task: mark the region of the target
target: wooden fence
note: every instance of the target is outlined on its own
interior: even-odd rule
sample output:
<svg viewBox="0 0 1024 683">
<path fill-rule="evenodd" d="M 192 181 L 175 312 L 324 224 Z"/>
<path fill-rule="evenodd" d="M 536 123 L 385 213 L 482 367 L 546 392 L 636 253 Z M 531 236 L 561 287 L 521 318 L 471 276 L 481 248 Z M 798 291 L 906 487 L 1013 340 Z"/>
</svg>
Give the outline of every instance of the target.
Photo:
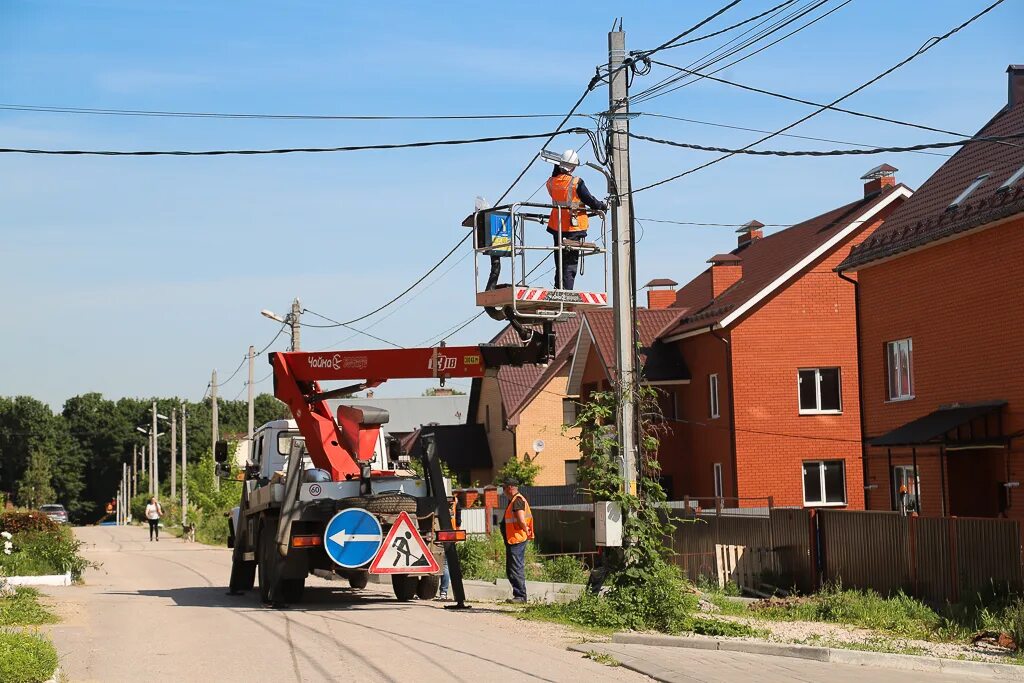
<svg viewBox="0 0 1024 683">
<path fill-rule="evenodd" d="M 711 509 L 698 511 L 673 509 L 674 529 L 667 541 L 673 560 L 690 579 L 716 579 L 716 546 L 742 546 L 771 557 L 775 567 L 767 578 L 780 587 L 795 587 L 803 593 L 811 593 L 826 582 L 840 582 L 845 586 L 891 594 L 899 590 L 932 603 L 956 602 L 990 586 L 1024 588 L 1019 522 L 1004 519 L 907 517 L 889 512 L 765 508 L 755 511 Z M 596 549 L 593 539 L 593 510 L 586 504 L 534 509 L 537 538 L 542 553 L 593 553 Z"/>
</svg>

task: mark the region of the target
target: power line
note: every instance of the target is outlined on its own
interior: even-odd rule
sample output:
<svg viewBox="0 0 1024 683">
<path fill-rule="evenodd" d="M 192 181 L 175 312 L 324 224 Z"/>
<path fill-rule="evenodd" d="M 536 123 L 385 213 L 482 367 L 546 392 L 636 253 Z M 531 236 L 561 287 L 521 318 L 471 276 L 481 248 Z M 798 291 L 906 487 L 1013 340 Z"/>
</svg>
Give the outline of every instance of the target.
<svg viewBox="0 0 1024 683">
<path fill-rule="evenodd" d="M 643 218 L 639 218 L 635 220 L 642 220 L 655 223 L 672 224 L 687 226 L 714 227 L 743 227 L 747 224 L 717 223 L 693 222 L 662 219 Z M 792 224 L 762 224 L 763 227 L 790 227 Z"/>
<path fill-rule="evenodd" d="M 963 146 L 969 144 L 985 142 L 994 143 L 1024 138 L 1024 133 L 996 136 L 977 137 L 951 141 L 904 146 L 896 146 L 862 149 L 818 150 L 752 150 L 749 146 L 737 149 L 700 145 L 656 138 L 639 134 L 628 133 L 628 137 L 654 143 L 702 151 L 726 153 L 730 155 L 742 154 L 747 155 L 789 157 L 813 157 L 859 155 L 871 155 L 881 153 L 898 153 Z"/>
<path fill-rule="evenodd" d="M 934 132 L 964 137 L 968 134 L 902 120 L 824 104 L 732 81 L 716 77 L 706 73 L 695 71 L 663 62 L 654 61 L 653 63 L 671 68 L 724 84 L 745 90 L 785 100 L 816 107 L 825 107 L 830 110 L 855 116 L 894 124 Z"/>
<path fill-rule="evenodd" d="M 455 120 L 494 120 L 560 118 L 563 114 L 469 114 L 447 115 L 348 115 L 248 113 L 176 111 L 96 108 L 5 103 L 0 105 L 0 110 L 52 113 L 147 117 L 234 119 L 285 120 L 344 121 L 432 121 Z M 589 114 L 575 114 L 579 117 L 589 117 Z"/>
<path fill-rule="evenodd" d="M 697 66 L 701 69 L 705 69 L 734 55 L 779 31 L 828 3 L 831 0 L 814 0 L 797 9 L 733 47 L 726 50 L 728 45 L 767 22 L 766 20 L 695 61 L 690 63 L 689 67 Z M 779 43 L 838 10 L 850 1 L 848 1 L 789 33 L 717 70 L 716 72 L 749 58 Z M 630 98 L 631 104 L 652 98 L 684 77 L 680 75 L 667 77 Z M 712 56 L 717 52 L 723 51 L 720 55 Z"/>
<path fill-rule="evenodd" d="M 303 312 L 312 314 L 331 323 L 330 325 L 319 325 L 306 323 L 304 326 L 314 328 L 332 328 L 340 326 L 352 330 L 357 333 L 398 348 L 406 348 L 403 346 L 395 343 L 383 338 L 374 335 L 364 330 L 358 329 L 347 323 L 340 322 L 310 309 L 304 307 Z"/>
<path fill-rule="evenodd" d="M 574 128 L 563 131 L 558 130 L 548 133 L 495 136 L 467 139 L 455 139 L 369 145 L 358 145 L 334 147 L 304 148 L 291 148 L 251 150 L 155 151 L 69 150 L 49 150 L 0 148 L 0 153 L 12 153 L 54 155 L 130 156 L 214 156 L 237 155 L 266 155 L 300 153 L 326 153 L 417 148 L 439 146 L 449 146 L 545 138 L 551 139 L 558 135 L 578 133 L 587 133 L 586 129 Z"/>
<path fill-rule="evenodd" d="M 669 40 L 654 49 L 640 53 L 641 57 L 648 57 L 664 49 L 675 47 L 674 43 L 712 21 L 733 7 L 739 4 L 742 0 L 733 0 L 696 24 Z M 742 22 L 730 28 L 734 28 L 746 22 Z M 731 29 L 722 29 L 726 31 Z"/>
<path fill-rule="evenodd" d="M 797 1 L 798 0 L 785 0 L 785 1 L 763 12 L 732 25 L 709 34 L 702 35 L 683 42 L 663 45 L 660 49 L 671 49 L 688 45 L 702 41 L 723 34 L 776 12 Z M 649 56 L 655 52 L 639 51 L 633 54 L 639 56 Z"/>
<path fill-rule="evenodd" d="M 643 116 L 667 119 L 710 126 L 743 131 L 762 133 L 771 133 L 767 130 L 733 125 L 705 121 L 663 114 L 658 114 L 644 113 Z M 814 141 L 855 146 L 869 146 L 864 143 L 856 143 L 847 141 L 825 138 L 784 133 L 780 136 Z M 947 157 L 951 155 L 937 152 L 919 151 L 916 153 Z"/>
<path fill-rule="evenodd" d="M 743 149 L 748 149 L 773 137 L 779 135 L 812 118 L 831 107 L 849 98 L 925 53 L 980 18 L 1006 0 L 997 0 L 981 11 L 941 36 L 931 38 L 916 51 L 901 61 L 831 102 L 818 108 L 813 112 L 784 127 L 749 144 Z M 659 186 L 708 167 L 731 157 L 735 154 L 731 152 L 722 156 L 678 174 L 634 190 L 634 192 L 641 192 Z"/>
</svg>

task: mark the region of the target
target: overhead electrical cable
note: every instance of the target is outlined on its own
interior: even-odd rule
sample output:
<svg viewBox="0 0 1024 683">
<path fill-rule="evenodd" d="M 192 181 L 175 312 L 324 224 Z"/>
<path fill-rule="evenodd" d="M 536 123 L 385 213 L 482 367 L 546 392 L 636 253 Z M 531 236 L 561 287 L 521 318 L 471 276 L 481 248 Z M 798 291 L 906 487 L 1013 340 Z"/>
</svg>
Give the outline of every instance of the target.
<svg viewBox="0 0 1024 683">
<path fill-rule="evenodd" d="M 861 149 L 815 150 L 753 150 L 749 146 L 738 149 L 700 145 L 656 138 L 639 134 L 627 133 L 631 138 L 659 144 L 701 151 L 728 153 L 730 155 L 742 154 L 747 155 L 787 157 L 811 157 L 865 155 L 871 155 L 881 153 L 898 153 L 957 147 L 977 143 L 995 143 L 1024 138 L 1024 132 L 998 136 L 986 136 L 908 146 L 895 146 Z"/>
<path fill-rule="evenodd" d="M 835 105 L 851 97 L 925 53 L 973 23 L 1006 0 L 997 0 L 985 8 L 957 26 L 940 36 L 931 38 L 909 56 L 843 95 L 788 125 L 747 145 L 743 149 L 749 149 L 765 141 L 783 133 L 803 123 Z M 722 156 L 665 179 L 640 187 L 632 192 L 638 192 L 645 191 L 683 177 L 725 160 L 738 152 L 731 151 Z"/>
<path fill-rule="evenodd" d="M 643 113 L 642 116 L 667 119 L 704 125 L 729 129 L 761 133 L 771 133 L 767 130 L 712 122 L 711 122 L 669 115 L 648 113 Z M 855 146 L 870 146 L 863 143 L 856 143 L 847 141 L 825 138 L 784 133 L 780 136 L 814 141 Z M 916 153 L 950 157 L 950 155 L 937 152 L 919 151 Z"/>
<path fill-rule="evenodd" d="M 732 25 L 711 33 L 696 37 L 686 41 L 677 43 L 673 41 L 669 41 L 673 44 L 665 44 L 654 50 L 648 51 L 638 51 L 633 53 L 633 55 L 643 57 L 648 57 L 658 51 L 667 49 L 671 49 L 688 45 L 702 41 L 728 32 L 769 15 L 790 5 L 798 0 L 785 0 L 785 1 L 763 12 Z M 677 40 L 685 34 L 682 34 L 673 40 Z"/>
<path fill-rule="evenodd" d="M 645 218 L 636 219 L 654 223 L 673 224 L 685 226 L 714 227 L 730 227 L 732 228 L 745 227 L 747 223 L 718 223 L 698 222 Z M 793 224 L 772 224 L 762 224 L 762 227 L 789 227 Z"/>
<path fill-rule="evenodd" d="M 672 47 L 674 43 L 701 28 L 740 3 L 743 0 L 733 0 L 710 15 L 671 39 L 663 43 L 654 49 L 638 53 L 638 56 L 647 57 L 667 48 Z M 738 26 L 746 22 L 741 22 Z"/>
<path fill-rule="evenodd" d="M 13 153 L 55 155 L 140 156 L 214 156 L 237 155 L 265 155 L 299 153 L 327 153 L 417 148 L 439 146 L 452 146 L 495 142 L 546 138 L 551 139 L 559 135 L 589 132 L 581 127 L 563 130 L 558 130 L 548 133 L 495 136 L 465 139 L 455 139 L 367 145 L 358 145 L 331 147 L 233 150 L 173 151 L 122 151 L 100 150 L 52 150 L 0 148 L 0 153 Z"/>
<path fill-rule="evenodd" d="M 275 120 L 353 121 L 416 121 L 532 119 L 559 118 L 563 114 L 467 114 L 445 115 L 342 115 L 320 114 L 285 114 L 177 111 L 91 108 L 81 107 L 2 103 L 0 110 L 33 112 L 141 117 L 240 119 Z M 589 117 L 589 114 L 573 114 L 578 117 Z"/>
</svg>

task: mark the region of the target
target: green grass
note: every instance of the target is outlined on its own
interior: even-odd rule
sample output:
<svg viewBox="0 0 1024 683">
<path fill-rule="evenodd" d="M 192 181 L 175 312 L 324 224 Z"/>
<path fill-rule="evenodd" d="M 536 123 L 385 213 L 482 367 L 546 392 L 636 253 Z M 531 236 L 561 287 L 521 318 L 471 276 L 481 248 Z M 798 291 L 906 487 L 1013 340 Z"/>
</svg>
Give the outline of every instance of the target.
<svg viewBox="0 0 1024 683">
<path fill-rule="evenodd" d="M 81 543 L 75 539 L 72 530 L 66 526 L 61 526 L 49 531 L 35 531 L 15 532 L 13 538 L 14 550 L 11 555 L 0 553 L 0 574 L 8 576 L 32 576 L 61 574 L 70 571 L 74 580 L 79 581 L 84 570 L 93 564 L 81 557 L 79 550 Z"/>
<path fill-rule="evenodd" d="M 7 683 L 40 683 L 51 678 L 58 664 L 57 652 L 50 641 L 38 635 L 13 631 L 0 631 L 0 681 Z"/>
<path fill-rule="evenodd" d="M 503 539 L 499 533 L 493 533 L 487 536 L 479 537 L 474 536 L 457 545 L 464 577 L 468 579 L 496 581 L 505 579 L 505 548 Z M 588 576 L 588 571 L 577 558 L 570 556 L 559 556 L 548 559 L 539 557 L 535 544 L 531 543 L 527 546 L 526 559 L 526 578 L 533 581 L 584 584 Z"/>
<path fill-rule="evenodd" d="M 613 656 L 609 654 L 594 651 L 590 651 L 583 654 L 584 657 L 591 660 L 606 666 L 615 667 L 621 666 L 621 663 Z"/>
<path fill-rule="evenodd" d="M 816 634 L 798 643 L 811 646 L 895 654 L 914 655 L 921 656 L 929 653 L 922 648 L 904 644 L 899 641 L 880 636 L 871 637 L 865 642 L 849 642 L 821 636 Z"/>
<path fill-rule="evenodd" d="M 39 604 L 39 591 L 29 587 L 17 587 L 13 597 L 0 598 L 0 626 L 31 626 L 57 622 L 56 616 Z"/>
</svg>

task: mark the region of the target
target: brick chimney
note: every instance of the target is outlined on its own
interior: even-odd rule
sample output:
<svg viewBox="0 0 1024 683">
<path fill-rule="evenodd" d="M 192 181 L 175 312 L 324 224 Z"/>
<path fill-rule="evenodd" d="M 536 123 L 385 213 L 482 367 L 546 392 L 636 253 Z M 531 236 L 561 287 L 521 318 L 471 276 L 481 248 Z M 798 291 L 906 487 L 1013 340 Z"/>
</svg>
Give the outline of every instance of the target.
<svg viewBox="0 0 1024 683">
<path fill-rule="evenodd" d="M 670 279 L 664 278 L 659 278 L 648 282 L 644 287 L 648 289 L 647 295 L 649 309 L 663 309 L 672 307 L 675 303 L 676 297 L 676 287 L 678 283 Z"/>
<path fill-rule="evenodd" d="M 741 247 L 755 240 L 763 237 L 763 230 L 764 224 L 756 220 L 753 220 L 742 226 L 736 231 L 738 234 L 738 246 Z"/>
<path fill-rule="evenodd" d="M 864 185 L 864 197 L 867 198 L 892 188 L 896 185 L 895 173 L 899 170 L 888 164 L 883 163 L 867 172 L 861 179 L 866 181 Z"/>
<path fill-rule="evenodd" d="M 733 254 L 718 254 L 709 259 L 708 263 L 712 263 L 711 272 L 712 298 L 718 298 L 723 292 L 741 279 L 742 275 L 742 258 Z"/>
<path fill-rule="evenodd" d="M 1007 69 L 1008 77 L 1008 106 L 1012 108 L 1016 105 L 1024 101 L 1024 64 L 1018 64 L 1016 65 L 1009 65 Z"/>
</svg>

